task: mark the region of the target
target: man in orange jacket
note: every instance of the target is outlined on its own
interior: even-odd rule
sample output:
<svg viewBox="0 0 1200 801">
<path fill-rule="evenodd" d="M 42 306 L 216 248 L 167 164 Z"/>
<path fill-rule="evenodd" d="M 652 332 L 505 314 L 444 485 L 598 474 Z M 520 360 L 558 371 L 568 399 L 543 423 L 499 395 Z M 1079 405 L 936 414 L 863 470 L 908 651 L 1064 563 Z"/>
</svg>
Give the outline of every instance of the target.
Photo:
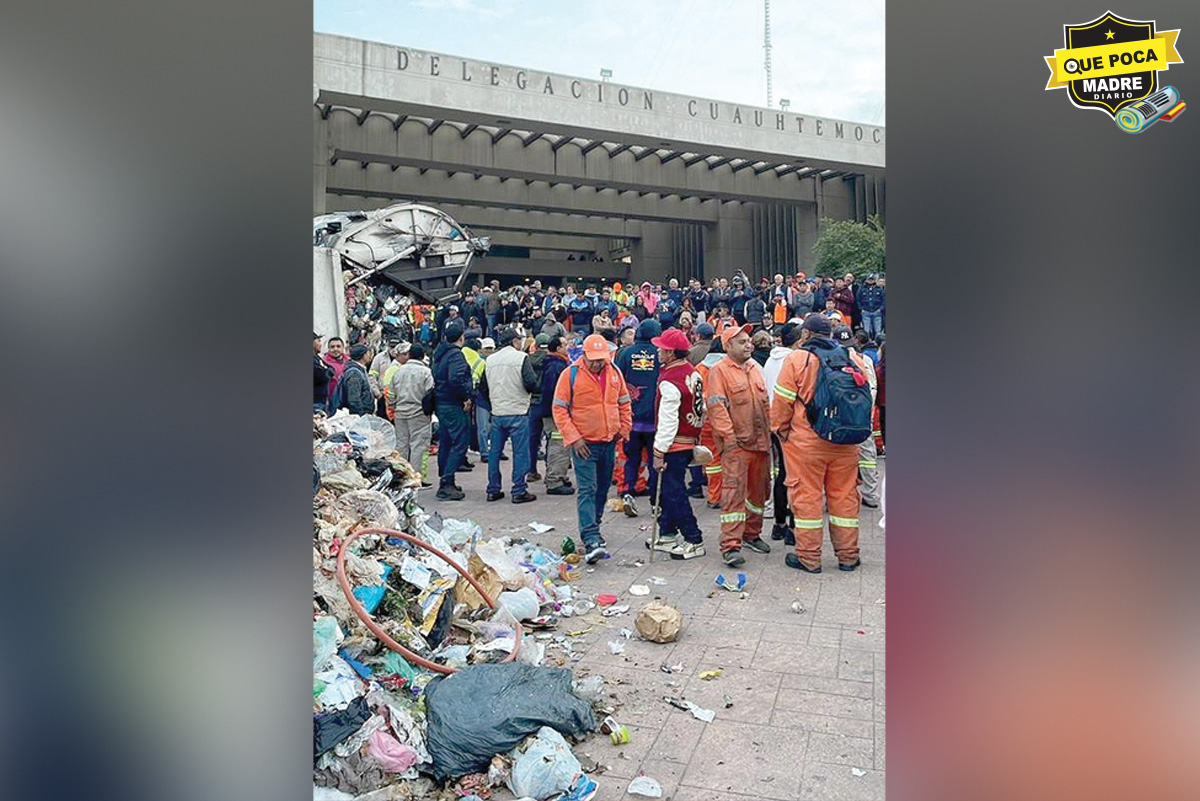
<svg viewBox="0 0 1200 801">
<path fill-rule="evenodd" d="M 823 504 L 828 501 L 830 538 L 841 570 L 852 571 L 860 564 L 858 538 L 858 513 L 860 500 L 857 488 L 859 448 L 857 444 L 835 444 L 818 436 L 808 419 L 806 406 L 814 396 L 821 359 L 809 350 L 824 350 L 838 347 L 831 338 L 833 325 L 824 314 L 814 313 L 807 316 L 803 324 L 801 347 L 786 358 L 780 370 L 771 407 L 771 428 L 781 441 L 786 469 L 786 483 L 795 520 L 796 550 L 784 558 L 788 566 L 810 573 L 820 573 L 824 521 Z"/>
<path fill-rule="evenodd" d="M 705 385 L 707 411 L 722 466 L 720 547 L 723 561 L 728 566 L 737 567 L 746 563 L 740 551 L 743 545 L 759 553 L 769 553 L 771 547 L 761 538 L 764 506 L 768 492 L 769 472 L 769 404 L 762 370 L 751 357 L 751 325 L 726 327 L 721 336 L 726 355 L 710 369 Z"/>
<path fill-rule="evenodd" d="M 616 442 L 629 439 L 632 426 L 631 398 L 624 378 L 611 362 L 612 356 L 607 340 L 594 333 L 583 340 L 583 355 L 560 374 L 554 393 L 553 416 L 566 447 L 571 450 L 578 484 L 577 509 L 580 533 L 587 563 L 592 564 L 608 556 L 605 542 L 600 533 L 600 524 L 613 474 Z"/>
</svg>

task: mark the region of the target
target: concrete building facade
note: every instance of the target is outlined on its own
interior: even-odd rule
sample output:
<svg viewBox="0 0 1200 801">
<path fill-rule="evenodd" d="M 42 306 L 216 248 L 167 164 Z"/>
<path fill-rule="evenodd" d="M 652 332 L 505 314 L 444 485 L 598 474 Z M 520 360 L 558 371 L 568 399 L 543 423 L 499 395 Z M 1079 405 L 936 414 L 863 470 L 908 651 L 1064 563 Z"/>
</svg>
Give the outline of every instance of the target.
<svg viewBox="0 0 1200 801">
<path fill-rule="evenodd" d="M 407 200 L 433 204 L 493 242 L 492 252 L 472 265 L 475 275 L 509 282 L 528 277 L 601 281 L 726 276 L 741 268 L 753 277 L 812 267 L 814 244 L 823 218 L 864 220 L 874 213 L 886 219 L 885 131 L 882 127 L 626 86 L 325 34 L 314 34 L 314 215 L 341 210 L 372 209 Z"/>
</svg>

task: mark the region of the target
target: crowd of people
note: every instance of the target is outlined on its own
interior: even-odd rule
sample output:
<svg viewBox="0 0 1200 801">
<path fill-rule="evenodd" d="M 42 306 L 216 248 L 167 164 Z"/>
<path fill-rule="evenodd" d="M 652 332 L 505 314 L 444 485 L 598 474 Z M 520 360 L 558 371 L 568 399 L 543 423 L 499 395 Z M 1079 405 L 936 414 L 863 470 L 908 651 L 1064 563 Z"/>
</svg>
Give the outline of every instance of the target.
<svg viewBox="0 0 1200 801">
<path fill-rule="evenodd" d="M 535 279 L 502 291 L 496 280 L 436 309 L 364 282 L 347 288 L 352 341 L 314 334 L 314 413 L 376 414 L 394 421 L 398 452 L 425 475 L 424 486 L 433 489 L 430 452 L 436 452 L 437 501 L 452 502 L 466 497 L 455 476 L 486 461 L 488 502 L 533 503 L 532 483 L 543 482 L 547 496 L 575 496 L 582 552 L 591 565 L 608 555 L 600 524 L 613 485 L 625 515 L 638 516 L 637 497 L 651 496 L 658 526 L 645 545 L 682 560 L 707 554 L 690 500 L 701 499 L 721 510 L 718 546 L 726 566 L 744 565 L 742 551 L 771 552 L 762 535 L 765 506 L 773 497 L 772 539 L 785 542 L 789 567 L 819 573 L 824 515 L 828 511 L 830 536 L 841 570 L 858 566 L 858 508 L 881 503 L 877 464 L 885 432 L 885 290 L 882 276 L 826 278 L 776 274 L 755 284 L 741 272 L 731 278 L 661 284 L 545 287 Z M 508 496 L 501 470 L 511 461 Z"/>
</svg>

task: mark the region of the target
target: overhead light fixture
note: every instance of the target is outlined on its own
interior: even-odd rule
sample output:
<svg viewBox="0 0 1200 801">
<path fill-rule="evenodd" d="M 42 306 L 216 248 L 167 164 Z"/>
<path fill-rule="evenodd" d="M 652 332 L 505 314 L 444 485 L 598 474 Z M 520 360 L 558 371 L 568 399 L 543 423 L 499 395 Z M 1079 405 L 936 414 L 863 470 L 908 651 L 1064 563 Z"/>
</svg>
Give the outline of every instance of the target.
<svg viewBox="0 0 1200 801">
<path fill-rule="evenodd" d="M 781 98 L 779 102 L 780 102 L 780 106 L 781 110 L 785 111 L 789 108 L 790 104 L 790 99 Z"/>
<path fill-rule="evenodd" d="M 607 82 L 613 75 L 613 70 L 605 68 L 600 68 L 600 75 L 603 81 Z"/>
</svg>

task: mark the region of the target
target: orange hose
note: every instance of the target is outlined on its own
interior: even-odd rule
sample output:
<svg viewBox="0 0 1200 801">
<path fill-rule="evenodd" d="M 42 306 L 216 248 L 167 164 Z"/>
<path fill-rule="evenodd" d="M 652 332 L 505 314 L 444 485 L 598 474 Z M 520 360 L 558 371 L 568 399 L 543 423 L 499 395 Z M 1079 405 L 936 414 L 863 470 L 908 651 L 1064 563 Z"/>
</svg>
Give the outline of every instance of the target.
<svg viewBox="0 0 1200 801">
<path fill-rule="evenodd" d="M 349 536 L 342 542 L 338 552 L 336 567 L 337 578 L 345 596 L 354 612 L 380 641 L 390 649 L 399 653 L 409 661 L 429 670 L 447 675 L 455 673 L 457 669 L 428 660 L 412 652 L 389 636 L 376 622 L 353 594 L 353 589 L 345 572 L 345 555 L 350 545 L 358 538 L 366 534 L 379 534 L 385 537 L 396 537 L 427 550 L 447 563 L 469 582 L 491 609 L 498 609 L 497 605 L 480 583 L 451 558 L 436 548 L 420 539 L 403 532 L 376 527 L 360 529 Z M 523 630 L 518 620 L 513 651 L 502 662 L 513 662 L 519 653 Z"/>
</svg>

